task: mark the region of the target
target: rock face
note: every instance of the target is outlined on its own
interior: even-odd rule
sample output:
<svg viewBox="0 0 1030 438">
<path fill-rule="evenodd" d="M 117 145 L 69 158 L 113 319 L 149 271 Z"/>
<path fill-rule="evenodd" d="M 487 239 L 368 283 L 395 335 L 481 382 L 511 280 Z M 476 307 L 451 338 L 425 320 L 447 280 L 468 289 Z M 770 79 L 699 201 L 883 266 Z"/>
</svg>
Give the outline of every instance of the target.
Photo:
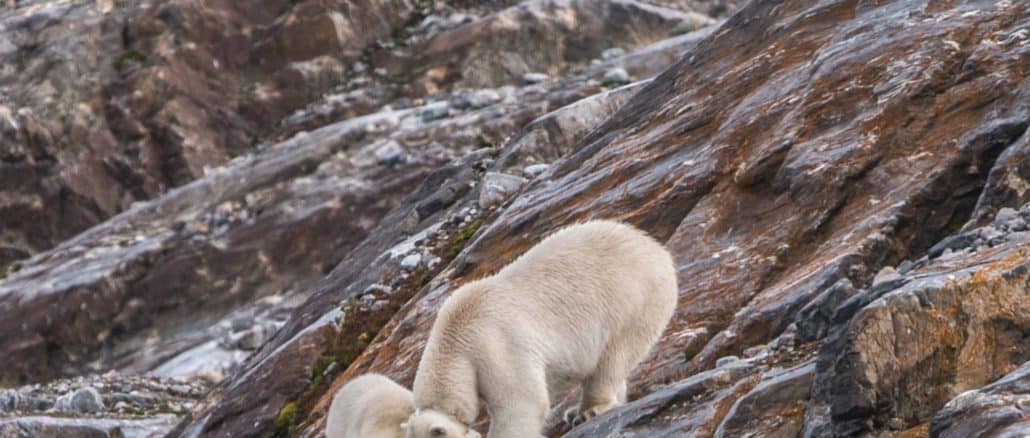
<svg viewBox="0 0 1030 438">
<path fill-rule="evenodd" d="M 496 271 L 560 226 L 594 217 L 631 221 L 665 243 L 678 262 L 680 302 L 670 327 L 630 380 L 630 403 L 568 431 L 558 419 L 575 394 L 554 401 L 548 436 L 901 436 L 1023 433 L 1030 308 L 1030 205 L 1030 135 L 1030 8 L 1023 2 L 801 0 L 752 2 L 717 27 L 675 36 L 720 15 L 718 2 L 559 1 L 555 0 L 404 7 L 414 11 L 388 39 L 342 47 L 319 40 L 318 13 L 305 22 L 296 7 L 249 19 L 273 22 L 252 47 L 334 72 L 327 49 L 351 77 L 323 96 L 289 98 L 264 85 L 254 93 L 291 102 L 280 111 L 231 112 L 247 122 L 279 120 L 270 143 L 149 202 L 139 204 L 74 238 L 24 261 L 0 283 L 0 332 L 21 334 L 0 341 L 0 354 L 15 365 L 0 369 L 0 381 L 18 383 L 110 370 L 200 376 L 219 381 L 171 432 L 171 436 L 319 436 L 333 391 L 358 374 L 375 370 L 410 386 L 436 311 L 456 285 Z M 311 38 L 290 40 L 292 25 L 314 28 Z M 604 85 L 604 76 L 617 68 L 629 76 Z M 710 8 L 701 17 L 682 5 Z M 0 407 L 20 397 L 4 393 Z M 202 358 L 227 365 L 210 368 Z"/>
<path fill-rule="evenodd" d="M 963 393 L 951 401 L 936 415 L 931 423 L 929 431 L 930 436 L 943 438 L 958 437 L 1016 436 L 1030 434 L 1030 425 L 1026 420 L 1030 415 L 1030 362 L 1026 362 L 1015 371 L 994 383 L 977 390 L 973 390 Z"/>
</svg>

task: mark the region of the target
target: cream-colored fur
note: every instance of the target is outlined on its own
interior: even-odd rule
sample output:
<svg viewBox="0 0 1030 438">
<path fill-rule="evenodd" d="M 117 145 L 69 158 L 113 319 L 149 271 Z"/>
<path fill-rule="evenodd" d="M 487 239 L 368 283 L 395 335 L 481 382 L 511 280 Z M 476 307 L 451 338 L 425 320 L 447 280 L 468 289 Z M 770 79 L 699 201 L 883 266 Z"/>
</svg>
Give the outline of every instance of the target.
<svg viewBox="0 0 1030 438">
<path fill-rule="evenodd" d="M 400 425 L 414 412 L 412 393 L 389 378 L 378 374 L 365 374 L 350 381 L 339 390 L 334 397 L 328 413 L 326 431 L 326 438 L 401 438 L 405 435 Z"/>
<path fill-rule="evenodd" d="M 457 289 L 441 308 L 420 363 L 413 388 L 417 411 L 409 420 L 409 438 L 459 438 L 478 415 L 481 398 L 485 403 L 492 419 L 488 438 L 523 438 L 539 436 L 552 399 L 580 383 L 584 389 L 578 415 L 587 419 L 625 402 L 627 376 L 661 335 L 674 311 L 677 300 L 676 270 L 671 256 L 657 241 L 629 225 L 608 221 L 594 221 L 565 228 L 547 238 L 492 277 L 469 283 Z"/>
</svg>

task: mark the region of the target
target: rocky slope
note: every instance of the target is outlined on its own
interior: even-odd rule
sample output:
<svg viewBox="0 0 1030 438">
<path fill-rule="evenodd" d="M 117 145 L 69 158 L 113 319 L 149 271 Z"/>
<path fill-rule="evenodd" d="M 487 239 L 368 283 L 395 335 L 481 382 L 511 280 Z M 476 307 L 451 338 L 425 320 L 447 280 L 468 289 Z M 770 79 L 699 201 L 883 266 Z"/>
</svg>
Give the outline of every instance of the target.
<svg viewBox="0 0 1030 438">
<path fill-rule="evenodd" d="M 571 222 L 600 216 L 634 222 L 666 243 L 679 263 L 681 303 L 668 331 L 632 378 L 629 404 L 569 431 L 553 418 L 550 436 L 970 436 L 1017 436 L 1028 431 L 1026 363 L 1030 358 L 1028 155 L 1030 148 L 1030 8 L 1022 2 L 859 1 L 855 0 L 753 1 L 723 23 L 690 32 L 725 14 L 734 2 L 551 1 L 434 4 L 343 2 L 355 15 L 389 30 L 352 39 L 334 9 L 313 3 L 234 14 L 185 2 L 58 15 L 30 23 L 91 22 L 84 17 L 153 17 L 123 21 L 153 47 L 180 47 L 140 66 L 118 91 L 151 100 L 145 73 L 195 84 L 181 68 L 253 87 L 265 103 L 243 105 L 231 86 L 197 98 L 180 89 L 153 88 L 222 109 L 146 119 L 131 145 L 154 142 L 153 131 L 206 132 L 196 126 L 237 126 L 218 135 L 261 135 L 268 140 L 217 170 L 184 174 L 170 191 L 144 191 L 127 199 L 156 199 L 96 210 L 82 228 L 123 209 L 127 210 L 44 252 L 65 235 L 29 245 L 16 225 L 5 238 L 16 258 L 35 253 L 0 280 L 0 331 L 20 334 L 0 341 L 0 354 L 12 364 L 0 370 L 0 380 L 8 386 L 108 371 L 219 381 L 170 433 L 174 436 L 319 436 L 332 391 L 360 372 L 380 371 L 409 386 L 436 309 L 457 284 L 495 271 L 548 233 Z M 5 27 L 49 8 L 103 8 L 103 4 L 24 2 L 4 18 Z M 246 22 L 264 23 L 216 45 L 180 43 L 213 32 L 234 32 Z M 323 12 L 339 38 L 299 37 L 289 29 L 317 28 Z M 45 409 L 14 414 L 18 431 L 39 427 Z M 91 421 L 155 422 L 157 413 L 134 416 L 95 414 Z M 209 53 L 233 54 L 226 73 L 209 70 Z M 229 160 L 231 141 L 212 141 L 223 154 L 202 166 Z M 203 161 L 177 159 L 164 167 L 179 172 Z M 22 386 L 13 398 L 35 394 L 34 386 Z M 46 199 L 36 188 L 14 190 Z M 24 157 L 11 166 L 41 165 Z"/>
</svg>

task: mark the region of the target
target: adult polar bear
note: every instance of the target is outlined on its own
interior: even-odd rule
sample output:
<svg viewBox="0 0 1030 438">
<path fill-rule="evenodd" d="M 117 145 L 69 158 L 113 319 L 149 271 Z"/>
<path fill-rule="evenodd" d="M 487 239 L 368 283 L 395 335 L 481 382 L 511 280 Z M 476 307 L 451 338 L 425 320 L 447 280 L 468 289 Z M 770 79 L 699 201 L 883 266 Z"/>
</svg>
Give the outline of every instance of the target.
<svg viewBox="0 0 1030 438">
<path fill-rule="evenodd" d="M 415 378 L 414 391 L 416 411 L 404 426 L 412 438 L 457 438 L 475 436 L 468 426 L 478 417 L 481 396 L 491 415 L 489 438 L 523 438 L 540 436 L 552 398 L 581 383 L 583 388 L 578 416 L 582 419 L 593 417 L 625 402 L 627 376 L 661 335 L 675 310 L 677 299 L 676 271 L 672 258 L 662 245 L 640 230 L 618 222 L 594 221 L 571 226 L 552 234 L 495 275 L 461 286 L 443 305 L 432 329 Z"/>
</svg>

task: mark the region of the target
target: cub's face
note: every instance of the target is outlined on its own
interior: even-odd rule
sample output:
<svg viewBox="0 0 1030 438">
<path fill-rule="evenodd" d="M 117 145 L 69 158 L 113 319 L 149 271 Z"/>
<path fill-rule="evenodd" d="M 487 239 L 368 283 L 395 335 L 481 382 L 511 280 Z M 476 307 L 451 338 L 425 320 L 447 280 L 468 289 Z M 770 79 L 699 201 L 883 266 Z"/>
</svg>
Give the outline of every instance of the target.
<svg viewBox="0 0 1030 438">
<path fill-rule="evenodd" d="M 421 410 L 415 412 L 406 422 L 402 424 L 402 429 L 404 429 L 406 438 L 480 438 L 480 434 L 467 426 L 448 415 L 432 410 Z"/>
</svg>

